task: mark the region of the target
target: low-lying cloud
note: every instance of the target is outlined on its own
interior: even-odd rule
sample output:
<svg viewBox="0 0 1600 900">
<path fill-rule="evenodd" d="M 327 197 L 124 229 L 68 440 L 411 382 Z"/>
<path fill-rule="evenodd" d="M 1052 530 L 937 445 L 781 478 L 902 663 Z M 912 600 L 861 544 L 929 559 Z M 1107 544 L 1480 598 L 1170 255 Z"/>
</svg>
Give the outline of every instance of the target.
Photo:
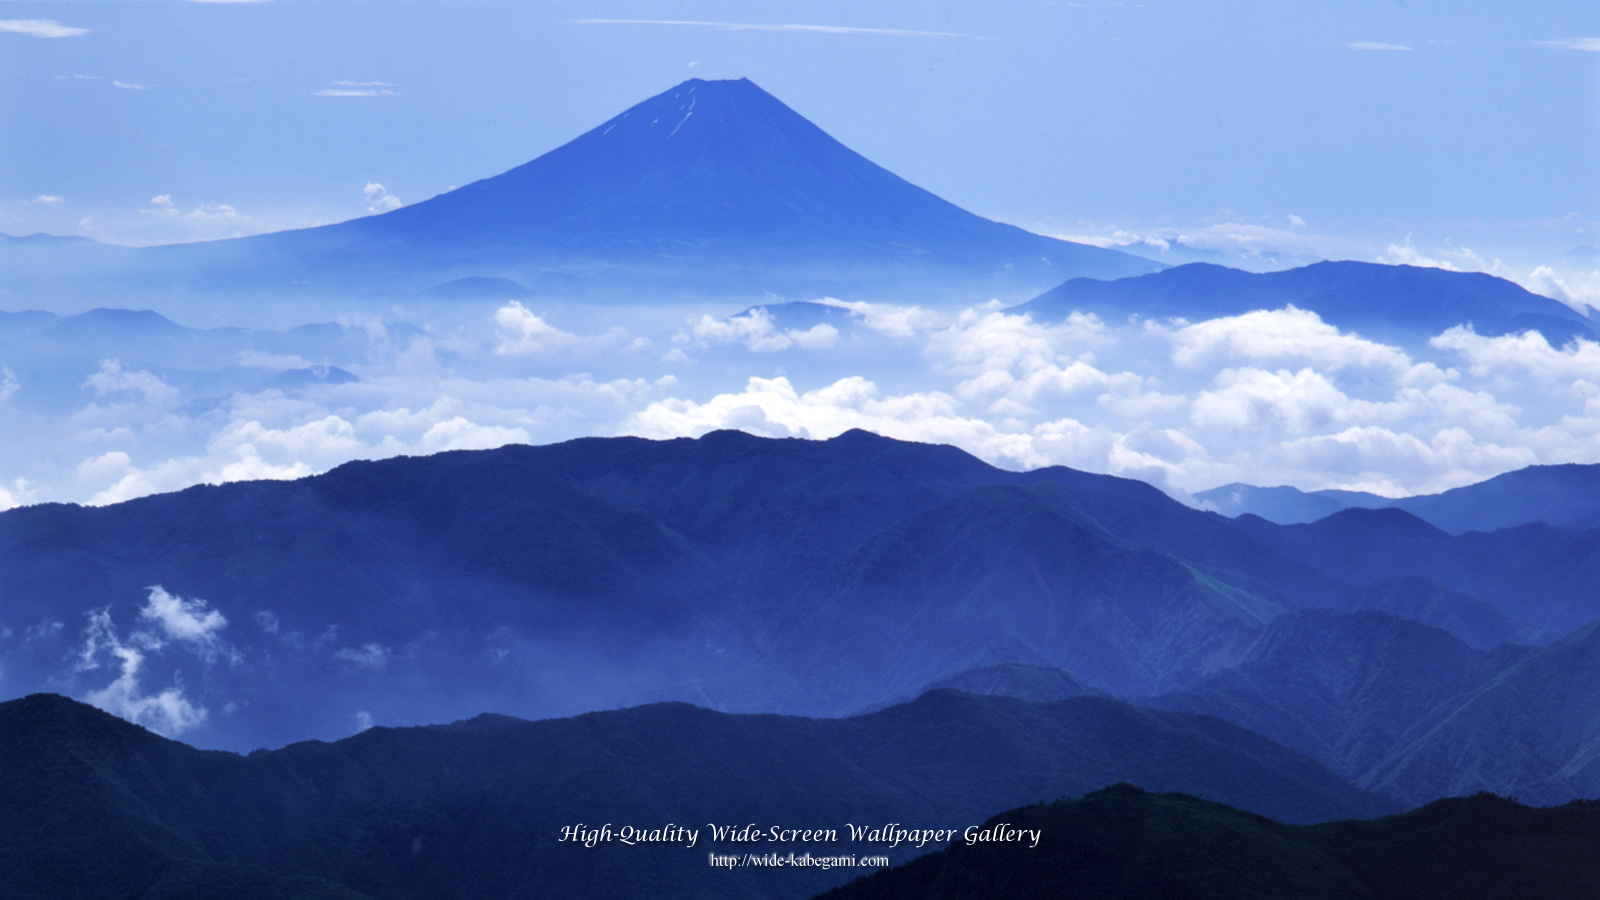
<svg viewBox="0 0 1600 900">
<path fill-rule="evenodd" d="M 348 461 L 619 434 L 667 439 L 731 427 L 767 436 L 825 438 L 859 427 L 902 439 L 955 444 L 995 464 L 1016 468 L 1055 464 L 1149 479 L 1182 494 L 1233 481 L 1406 493 L 1442 490 L 1535 462 L 1600 462 L 1600 345 L 1583 339 L 1554 348 L 1537 333 L 1484 336 L 1463 325 L 1403 346 L 1338 328 L 1293 305 L 1198 321 L 1108 321 L 1082 312 L 1046 322 L 989 304 L 935 311 L 915 304 L 819 298 L 817 307 L 751 310 L 721 316 L 698 309 L 621 326 L 553 304 L 518 301 L 481 302 L 462 319 L 403 327 L 368 318 L 310 338 L 172 360 L 134 346 L 115 356 L 91 356 L 51 407 L 37 399 L 52 391 L 47 375 L 7 356 L 0 383 L 0 419 L 15 437 L 0 449 L 28 479 L 0 487 L 0 505 L 55 500 L 108 503 L 196 484 L 313 475 Z M 160 598 L 152 607 L 175 623 L 207 621 L 200 611 Z M 173 643 L 183 640 L 156 627 L 165 619 L 141 620 L 140 627 Z M 352 376 L 330 380 L 331 365 Z"/>
</svg>

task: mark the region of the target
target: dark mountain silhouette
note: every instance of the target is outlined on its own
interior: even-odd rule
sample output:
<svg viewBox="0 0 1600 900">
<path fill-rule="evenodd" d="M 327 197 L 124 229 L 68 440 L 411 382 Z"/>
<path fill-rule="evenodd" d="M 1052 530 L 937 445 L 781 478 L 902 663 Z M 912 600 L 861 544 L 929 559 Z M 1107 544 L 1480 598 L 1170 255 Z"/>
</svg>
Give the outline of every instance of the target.
<svg viewBox="0 0 1600 900">
<path fill-rule="evenodd" d="M 1290 827 L 1195 796 L 1152 793 L 1123 783 L 1078 799 L 1010 810 L 985 821 L 984 826 L 1036 830 L 1042 835 L 1037 848 L 1025 841 L 968 845 L 962 842 L 894 869 L 881 870 L 821 896 L 818 900 L 864 900 L 882 898 L 1096 897 L 1108 900 L 1168 898 L 1399 900 L 1440 898 L 1587 897 L 1600 881 L 1600 803 L 1574 803 L 1555 809 L 1532 808 L 1489 794 L 1441 800 L 1410 812 L 1373 821 Z"/>
<path fill-rule="evenodd" d="M 1478 334 L 1493 335 L 1537 330 L 1554 346 L 1560 347 L 1576 337 L 1598 340 L 1587 319 L 1560 302 L 1530 292 L 1509 281 L 1485 274 L 1355 262 L 1323 262 L 1289 270 L 1256 274 L 1204 263 L 1189 264 L 1147 275 L 1108 282 L 1085 278 L 1069 280 L 1012 310 L 1031 314 L 1036 320 L 1055 321 L 1078 309 L 1113 316 L 1120 322 L 1133 312 L 1147 318 L 1181 317 L 1193 321 L 1291 305 L 1316 312 L 1326 323 L 1378 340 L 1426 339 L 1458 324 L 1471 323 Z"/>
<path fill-rule="evenodd" d="M 649 99 L 527 164 L 400 209 L 334 225 L 202 244 L 173 245 L 140 251 L 130 282 L 147 285 L 176 284 L 204 291 L 251 289 L 366 292 L 421 289 L 466 278 L 509 280 L 549 296 L 658 298 L 684 291 L 758 297 L 768 293 L 818 295 L 850 290 L 938 293 L 969 299 L 967 292 L 999 290 L 1022 297 L 1071 276 L 1118 277 L 1155 271 L 1161 264 L 1119 252 L 1044 237 L 973 215 L 905 181 L 853 152 L 750 81 L 691 80 Z"/>
<path fill-rule="evenodd" d="M 992 810 L 1135 778 L 1163 790 L 1195 791 L 1273 817 L 1303 822 L 1391 813 L 1394 802 L 1353 789 L 1304 757 L 1221 721 L 1085 698 L 1045 705 L 937 691 L 913 703 L 846 720 L 724 715 L 682 704 L 663 704 L 535 723 L 488 715 L 444 727 L 375 728 L 333 744 L 308 742 L 246 756 L 195 750 L 56 695 L 35 695 L 0 706 L 0 893 L 9 896 L 292 896 L 455 897 L 518 896 L 802 897 L 851 878 L 852 870 L 724 871 L 707 866 L 707 853 L 885 854 L 899 862 L 930 849 L 851 842 L 846 823 L 960 829 Z M 839 842 L 735 844 L 714 839 L 705 823 L 837 829 Z M 699 829 L 697 845 L 620 843 L 621 827 Z M 563 826 L 610 827 L 614 837 L 591 848 L 560 840 Z"/>
</svg>

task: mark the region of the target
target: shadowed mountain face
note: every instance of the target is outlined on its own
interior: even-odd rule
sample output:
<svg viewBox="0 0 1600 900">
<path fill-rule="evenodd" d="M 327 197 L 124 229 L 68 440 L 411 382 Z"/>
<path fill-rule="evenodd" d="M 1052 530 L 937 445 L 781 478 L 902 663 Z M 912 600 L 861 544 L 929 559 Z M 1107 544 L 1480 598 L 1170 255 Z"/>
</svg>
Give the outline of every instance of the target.
<svg viewBox="0 0 1600 900">
<path fill-rule="evenodd" d="M 1282 820 L 1308 822 L 1391 813 L 1394 802 L 1350 787 L 1307 758 L 1219 720 L 1137 708 L 1096 697 L 1046 705 L 940 691 L 876 714 L 840 720 L 724 715 L 681 704 L 662 704 L 537 723 L 489 715 L 443 727 L 374 729 L 332 744 L 310 742 L 244 756 L 191 749 L 62 697 L 40 694 L 0 705 L 0 892 L 6 896 L 472 897 L 508 896 L 804 897 L 855 875 L 848 869 L 721 870 L 707 866 L 707 853 L 887 854 L 896 863 L 931 849 L 852 842 L 846 823 L 963 829 L 995 810 L 1135 779 L 1161 790 L 1191 791 Z M 706 824 L 753 824 L 763 833 L 772 827 L 837 829 L 838 842 L 736 844 L 714 838 Z M 622 844 L 621 828 L 659 829 L 671 825 L 699 830 L 697 843 Z M 560 839 L 563 826 L 610 827 L 611 839 L 589 847 Z"/>
<path fill-rule="evenodd" d="M 1598 340 L 1586 319 L 1563 303 L 1530 292 L 1509 281 L 1485 274 L 1344 261 L 1318 263 L 1290 270 L 1258 274 L 1200 262 L 1138 277 L 1109 282 L 1086 279 L 1070 280 L 1012 310 L 1029 313 L 1038 321 L 1054 321 L 1075 310 L 1090 311 L 1121 320 L 1133 313 L 1146 318 L 1176 317 L 1194 321 L 1289 306 L 1316 312 L 1324 322 L 1371 339 L 1401 343 L 1431 337 L 1459 324 L 1471 324 L 1479 335 L 1496 335 L 1534 330 L 1543 334 L 1551 345 L 1559 347 L 1576 337 Z"/>
<path fill-rule="evenodd" d="M 1473 649 L 1445 632 L 1374 611 L 1344 614 L 1321 610 L 1304 610 L 1276 619 L 1237 667 L 1213 674 L 1183 692 L 1153 699 L 1153 705 L 1226 718 L 1320 760 L 1357 784 L 1426 731 L 1430 720 L 1452 709 L 1500 673 L 1535 652 L 1525 647 L 1507 646 L 1492 652 Z M 1406 793 L 1407 798 L 1421 802 L 1441 795 Z"/>
<path fill-rule="evenodd" d="M 544 294 L 607 297 L 707 290 L 759 297 L 768 291 L 817 294 L 842 290 L 1002 290 L 1024 296 L 1073 275 L 1112 278 L 1154 271 L 1161 265 L 1119 252 L 1043 237 L 969 213 L 867 161 L 749 81 L 692 80 L 653 97 L 528 164 L 395 211 L 334 225 L 204 244 L 141 250 L 134 269 L 152 284 L 174 282 L 201 289 L 371 289 L 511 281 Z"/>
<path fill-rule="evenodd" d="M 1285 826 L 1194 796 L 1152 794 L 1124 783 L 1079 799 L 1010 810 L 983 824 L 1040 832 L 1040 842 L 961 843 L 896 869 L 880 871 L 822 896 L 829 900 L 886 898 L 1092 897 L 1116 900 L 1171 898 L 1398 900 L 1439 898 L 1587 897 L 1600 879 L 1600 804 L 1576 803 L 1556 809 L 1533 809 L 1490 794 L 1442 800 L 1406 814 L 1367 822 L 1344 822 L 1302 827 Z"/>
<path fill-rule="evenodd" d="M 1383 609 L 1392 601 L 1409 616 L 1427 611 L 1429 623 L 1453 629 L 1463 637 L 1478 642 L 1495 633 L 1514 640 L 1546 641 L 1550 635 L 1543 630 L 1566 633 L 1600 617 L 1600 601 L 1593 590 L 1600 567 L 1600 527 L 1577 531 L 1535 522 L 1487 533 L 1476 531 L 1452 536 L 1400 508 L 1367 509 L 1349 508 L 1310 524 L 1277 526 L 1250 514 L 1235 520 L 1236 527 L 1281 554 L 1351 584 L 1366 584 L 1409 576 L 1420 576 L 1475 601 L 1454 610 L 1422 595 L 1406 598 L 1373 593 L 1357 603 Z"/>
<path fill-rule="evenodd" d="M 769 440 L 720 431 L 697 440 L 586 439 L 565 444 L 349 464 L 316 479 L 203 487 L 103 508 L 44 505 L 0 513 L 0 590 L 8 599 L 5 624 L 33 631 L 7 657 L 7 684 L 24 691 L 56 684 L 81 696 L 112 690 L 102 701 L 154 716 L 144 705 L 182 673 L 181 689 L 211 710 L 195 737 L 211 745 L 244 748 L 345 731 L 363 710 L 381 723 L 458 716 L 480 708 L 533 717 L 672 698 L 726 710 L 835 715 L 895 699 L 966 668 L 1015 662 L 1064 667 L 1101 691 L 1137 694 L 1177 688 L 1234 659 L 1272 617 L 1303 604 L 1347 602 L 1353 591 L 1270 553 L 1216 516 L 1182 507 L 1146 484 L 1058 468 L 1012 474 L 951 448 L 902 443 L 855 431 L 829 441 Z M 211 604 L 178 615 L 150 586 Z M 139 668 L 113 657 L 112 638 L 140 650 Z M 208 609 L 227 621 L 209 631 L 198 625 Z"/>
<path fill-rule="evenodd" d="M 731 431 L 669 441 L 616 438 L 349 464 L 312 479 L 202 487 L 97 509 L 48 504 L 0 512 L 0 589 L 6 690 L 60 690 L 199 745 L 244 749 L 349 733 L 362 725 L 444 720 L 486 709 L 533 718 L 672 699 L 730 712 L 841 715 L 903 699 L 932 684 L 1049 699 L 1087 692 L 1133 697 L 1166 694 L 1168 705 L 1221 716 L 1316 757 L 1351 778 L 1382 778 L 1385 792 L 1425 801 L 1438 784 L 1455 791 L 1536 782 L 1558 799 L 1562 773 L 1582 756 L 1599 714 L 1583 693 L 1529 694 L 1529 734 L 1566 722 L 1576 741 L 1554 756 L 1524 755 L 1504 774 L 1412 729 L 1450 717 L 1526 660 L 1546 659 L 1574 637 L 1537 652 L 1507 642 L 1554 640 L 1529 622 L 1573 621 L 1595 607 L 1583 576 L 1600 556 L 1594 531 L 1563 542 L 1548 525 L 1452 536 L 1399 509 L 1348 510 L 1309 525 L 1284 526 L 1192 510 L 1140 482 L 1052 467 L 1021 473 L 998 470 L 954 448 L 904 443 L 853 430 L 829 441 L 769 440 Z M 1542 585 L 1520 602 L 1513 586 Z"/>
<path fill-rule="evenodd" d="M 1416 799 L 1485 788 L 1533 803 L 1559 803 L 1575 797 L 1600 797 L 1600 623 L 1593 623 L 1523 658 L 1456 703 L 1437 711 L 1415 731 L 1415 738 L 1360 780 L 1366 785 L 1404 787 L 1403 795 Z"/>
</svg>

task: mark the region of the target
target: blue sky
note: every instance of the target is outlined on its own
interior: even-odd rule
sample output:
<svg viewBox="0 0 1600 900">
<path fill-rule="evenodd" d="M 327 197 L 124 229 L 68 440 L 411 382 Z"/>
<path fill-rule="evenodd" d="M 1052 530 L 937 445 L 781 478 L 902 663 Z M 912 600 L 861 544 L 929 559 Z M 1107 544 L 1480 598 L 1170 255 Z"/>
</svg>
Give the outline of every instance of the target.
<svg viewBox="0 0 1600 900">
<path fill-rule="evenodd" d="M 1270 242 L 1320 256 L 1381 258 L 1394 243 L 1424 258 L 1488 267 L 1499 257 L 1521 273 L 1587 242 L 1600 214 L 1600 8 L 1585 2 L 1500 3 L 1350 2 L 1312 7 L 1261 2 L 1019 3 L 666 3 L 274 2 L 0 3 L 0 221 L 0 231 L 78 233 L 130 244 L 229 235 L 340 220 L 427 196 L 524 162 L 685 77 L 749 77 L 867 157 L 971 210 L 1048 233 L 1095 238 L 1185 234 Z"/>
</svg>

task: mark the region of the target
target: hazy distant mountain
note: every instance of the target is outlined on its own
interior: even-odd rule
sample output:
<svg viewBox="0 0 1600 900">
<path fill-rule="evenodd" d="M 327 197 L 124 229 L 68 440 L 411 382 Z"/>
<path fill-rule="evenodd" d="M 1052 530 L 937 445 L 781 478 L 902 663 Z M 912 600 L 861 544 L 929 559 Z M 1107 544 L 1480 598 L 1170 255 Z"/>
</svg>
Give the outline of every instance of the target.
<svg viewBox="0 0 1600 900">
<path fill-rule="evenodd" d="M 1600 881 L 1600 803 L 1575 803 L 1556 809 L 1534 809 L 1488 794 L 1442 800 L 1405 814 L 1366 822 L 1344 822 L 1302 827 L 1287 826 L 1232 809 L 1211 799 L 1177 794 L 1157 795 L 1123 783 L 1081 798 L 1010 810 L 986 820 L 984 827 L 1036 830 L 1042 835 L 1037 848 L 1025 842 L 964 844 L 866 876 L 817 900 L 887 900 L 891 898 L 1089 897 L 1117 900 L 1160 898 L 1227 898 L 1231 900 L 1333 900 L 1432 900 L 1436 898 L 1587 897 Z"/>
<path fill-rule="evenodd" d="M 1535 523 L 1586 528 L 1600 525 L 1600 464 L 1558 464 L 1531 466 L 1436 494 L 1391 499 L 1361 492 L 1327 490 L 1306 492 L 1288 486 L 1264 488 L 1234 483 L 1194 494 L 1229 517 L 1250 513 L 1280 524 L 1310 522 L 1346 508 L 1400 508 L 1452 534 L 1500 529 Z"/>
<path fill-rule="evenodd" d="M 1296 524 L 1313 522 L 1353 505 L 1331 497 L 1322 496 L 1315 492 L 1305 492 L 1289 486 L 1260 487 L 1239 483 L 1232 483 L 1193 494 L 1194 498 L 1207 504 L 1224 515 L 1235 517 L 1248 513 L 1278 524 Z"/>
<path fill-rule="evenodd" d="M 312 385 L 346 383 L 355 377 L 342 367 L 367 363 L 373 350 L 374 333 L 363 326 L 316 322 L 279 332 L 235 327 L 195 328 L 183 326 L 152 310 L 94 308 L 82 313 L 64 316 L 42 311 L 0 312 L 0 358 L 23 386 L 6 402 L 30 411 L 56 413 L 80 409 L 86 398 L 86 381 L 112 363 L 118 371 L 146 370 L 204 406 L 236 392 L 253 392 L 274 388 L 292 392 Z M 372 328 L 398 349 L 426 333 L 410 324 L 373 322 Z"/>
<path fill-rule="evenodd" d="M 1478 334 L 1493 335 L 1539 330 L 1553 346 L 1561 346 L 1575 337 L 1598 340 L 1587 319 L 1564 304 L 1530 292 L 1509 281 L 1485 274 L 1355 262 L 1321 262 L 1295 269 L 1257 274 L 1199 262 L 1147 275 L 1107 282 L 1086 278 L 1072 279 L 1013 309 L 1045 322 L 1060 319 L 1077 309 L 1121 321 L 1133 313 L 1145 318 L 1179 317 L 1195 321 L 1290 305 L 1315 312 L 1326 322 L 1368 338 L 1389 341 L 1432 336 L 1458 324 L 1471 323 Z"/>
<path fill-rule="evenodd" d="M 307 896 L 458 897 L 509 896 L 803 897 L 851 878 L 853 870 L 724 871 L 707 865 L 707 853 L 885 854 L 898 863 L 928 849 L 851 842 L 846 824 L 961 829 L 999 808 L 1093 790 L 1124 779 L 1195 793 L 1280 819 L 1305 822 L 1383 814 L 1399 808 L 1393 801 L 1354 789 L 1306 758 L 1220 720 L 1137 708 L 1096 697 L 1045 705 L 937 691 L 913 703 L 846 720 L 724 715 L 681 704 L 664 704 L 535 723 L 491 715 L 440 727 L 372 730 L 332 744 L 310 742 L 244 756 L 191 749 L 59 696 L 38 695 L 0 705 L 0 895 L 11 896 Z M 736 844 L 712 838 L 707 825 L 837 829 L 840 842 Z M 673 824 L 700 830 L 698 843 L 622 844 L 621 828 L 659 829 Z M 612 838 L 591 848 L 560 840 L 562 827 L 611 827 Z"/>
<path fill-rule="evenodd" d="M 685 291 L 759 297 L 770 292 L 818 295 L 850 290 L 986 299 L 998 291 L 1021 298 L 1071 276 L 1112 278 L 1154 271 L 1162 265 L 1125 253 L 1043 237 L 966 212 L 857 155 L 750 81 L 691 80 L 649 99 L 525 165 L 394 211 L 333 225 L 230 240 L 142 249 L 129 267 L 107 269 L 129 285 L 178 285 L 199 291 L 244 290 L 375 292 L 506 281 L 560 297 L 655 299 Z"/>
<path fill-rule="evenodd" d="M 1394 501 L 1394 505 L 1435 524 L 1449 532 L 1488 531 L 1539 522 L 1560 526 L 1600 514 L 1600 465 L 1560 464 L 1532 466 L 1499 475 L 1482 482 L 1432 495 L 1415 496 Z"/>
<path fill-rule="evenodd" d="M 1277 526 L 1249 513 L 1234 520 L 1237 529 L 1275 551 L 1275 556 L 1301 562 L 1329 577 L 1357 586 L 1405 576 L 1421 576 L 1454 592 L 1492 604 L 1509 622 L 1482 610 L 1462 610 L 1476 625 L 1460 619 L 1464 637 L 1482 639 L 1481 627 L 1519 629 L 1522 622 L 1563 634 L 1600 617 L 1600 598 L 1592 588 L 1600 574 L 1600 529 L 1563 529 L 1541 523 L 1451 535 L 1398 507 L 1373 510 L 1350 508 L 1309 524 Z M 1431 624 L 1454 629 L 1448 617 L 1437 617 Z M 1370 598 L 1342 606 L 1348 608 L 1372 602 Z"/>
<path fill-rule="evenodd" d="M 61 236 L 44 233 L 37 233 L 19 236 L 0 233 L 0 246 L 31 248 L 67 246 L 83 246 L 94 245 L 99 243 L 90 238 L 79 236 Z"/>
<path fill-rule="evenodd" d="M 430 287 L 422 292 L 423 296 L 435 299 L 450 300 L 497 300 L 522 299 L 532 296 L 534 292 L 524 285 L 510 279 L 478 276 L 468 276 L 450 280 Z"/>
</svg>

